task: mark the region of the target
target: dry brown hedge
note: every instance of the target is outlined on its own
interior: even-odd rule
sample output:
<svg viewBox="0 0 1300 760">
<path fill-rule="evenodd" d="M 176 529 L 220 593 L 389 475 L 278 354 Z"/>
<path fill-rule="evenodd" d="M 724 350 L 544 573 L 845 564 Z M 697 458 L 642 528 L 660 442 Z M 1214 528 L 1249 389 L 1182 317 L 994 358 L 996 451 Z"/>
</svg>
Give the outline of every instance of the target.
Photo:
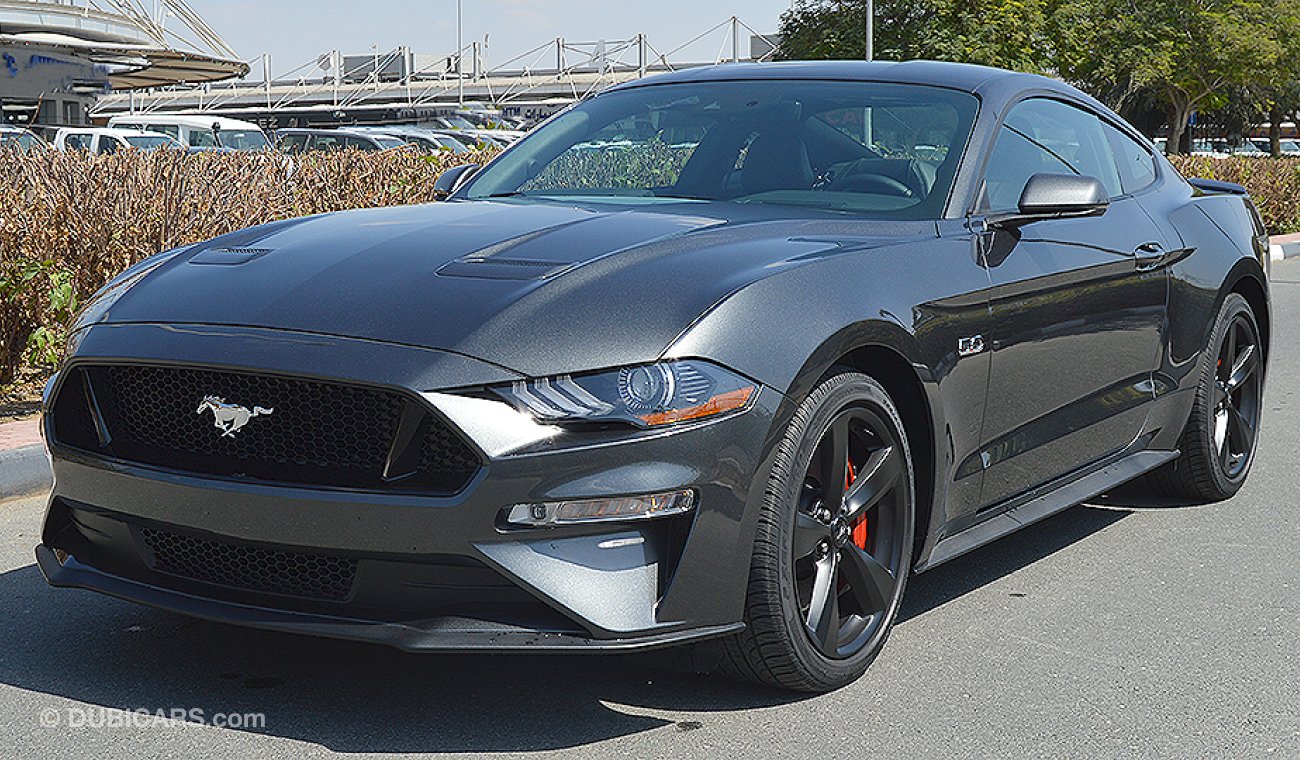
<svg viewBox="0 0 1300 760">
<path fill-rule="evenodd" d="M 1271 235 L 1300 232 L 1300 158 L 1238 157 L 1219 158 L 1195 156 L 1171 156 L 1171 161 L 1184 176 L 1220 180 L 1244 185 L 1250 192 Z"/>
<path fill-rule="evenodd" d="M 120 270 L 149 254 L 250 226 L 290 217 L 347 209 L 433 201 L 433 182 L 443 168 L 468 160 L 484 160 L 487 156 L 469 155 L 427 158 L 401 152 L 308 154 L 291 161 L 277 154 L 229 154 L 127 153 L 98 157 L 77 153 L 45 152 L 31 155 L 0 151 L 0 184 L 6 199 L 0 207 L 0 393 L 23 365 L 45 371 L 55 362 L 66 324 L 84 299 Z M 1172 157 L 1183 175 L 1243 183 L 1251 192 L 1272 234 L 1300 231 L 1300 159 Z"/>
<path fill-rule="evenodd" d="M 186 154 L 170 152 L 130 152 L 105 156 L 47 151 L 32 155 L 0 150 L 0 185 L 7 200 L 0 206 L 0 388 L 11 382 L 22 363 L 45 367 L 55 361 L 64 326 L 83 300 L 126 266 L 153 253 L 273 220 L 345 209 L 432 202 L 434 180 L 446 166 L 486 157 L 474 154 L 431 158 L 398 151 L 380 154 L 353 152 L 309 154 L 291 159 L 274 153 Z"/>
</svg>

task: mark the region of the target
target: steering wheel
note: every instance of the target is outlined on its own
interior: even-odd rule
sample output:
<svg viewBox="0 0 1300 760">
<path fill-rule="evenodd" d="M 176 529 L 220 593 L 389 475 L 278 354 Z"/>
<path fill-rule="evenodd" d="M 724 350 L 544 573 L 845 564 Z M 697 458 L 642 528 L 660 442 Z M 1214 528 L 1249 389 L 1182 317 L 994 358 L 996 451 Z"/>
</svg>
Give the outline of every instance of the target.
<svg viewBox="0 0 1300 760">
<path fill-rule="evenodd" d="M 863 174 L 846 178 L 839 190 L 851 192 L 874 192 L 878 194 L 893 195 L 906 198 L 913 198 L 917 195 L 912 189 L 902 182 L 893 178 L 876 174 Z"/>
</svg>

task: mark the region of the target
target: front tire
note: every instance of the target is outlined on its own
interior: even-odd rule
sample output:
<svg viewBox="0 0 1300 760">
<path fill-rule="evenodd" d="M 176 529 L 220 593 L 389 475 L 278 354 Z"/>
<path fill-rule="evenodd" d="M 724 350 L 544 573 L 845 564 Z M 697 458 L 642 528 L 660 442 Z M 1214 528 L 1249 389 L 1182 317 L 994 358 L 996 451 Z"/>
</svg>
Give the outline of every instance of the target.
<svg viewBox="0 0 1300 760">
<path fill-rule="evenodd" d="M 1262 410 L 1264 359 L 1258 324 L 1249 303 L 1239 294 L 1230 293 L 1221 307 L 1202 360 L 1194 404 L 1186 427 L 1179 440 L 1180 457 L 1151 474 L 1151 480 L 1160 491 L 1172 496 L 1207 502 L 1229 499 L 1244 485 L 1254 459 Z"/>
<path fill-rule="evenodd" d="M 861 676 L 881 650 L 894 623 L 910 571 L 915 518 L 913 465 L 902 421 L 886 390 L 874 378 L 842 369 L 825 379 L 800 406 L 778 448 L 764 495 L 748 583 L 744 631 L 724 641 L 723 672 L 750 681 L 792 690 L 819 692 L 840 688 Z"/>
</svg>

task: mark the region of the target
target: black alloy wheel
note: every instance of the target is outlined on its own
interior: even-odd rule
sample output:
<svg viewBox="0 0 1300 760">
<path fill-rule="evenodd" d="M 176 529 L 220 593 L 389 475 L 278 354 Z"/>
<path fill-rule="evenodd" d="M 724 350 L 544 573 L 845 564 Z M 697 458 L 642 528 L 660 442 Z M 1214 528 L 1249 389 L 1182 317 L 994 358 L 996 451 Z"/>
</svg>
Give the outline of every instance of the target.
<svg viewBox="0 0 1300 760">
<path fill-rule="evenodd" d="M 872 377 L 841 369 L 824 380 L 798 408 L 777 451 L 759 520 L 745 611 L 746 630 L 725 641 L 724 669 L 733 676 L 788 689 L 825 692 L 845 685 L 860 677 L 882 648 L 897 614 L 911 566 L 915 515 L 912 461 L 903 423 L 888 393 Z"/>
<path fill-rule="evenodd" d="M 825 432 L 807 471 L 796 517 L 793 551 L 797 592 L 808 635 L 825 657 L 848 658 L 862 650 L 882 627 L 906 553 L 898 538 L 899 510 L 905 507 L 905 457 L 889 426 L 875 410 L 853 406 L 838 413 Z"/>
<path fill-rule="evenodd" d="M 1250 315 L 1238 313 L 1229 322 L 1218 353 L 1212 398 L 1213 411 L 1211 436 L 1222 474 L 1230 480 L 1239 478 L 1246 470 L 1254 453 L 1261 408 L 1262 383 L 1261 354 L 1256 326 Z"/>
<path fill-rule="evenodd" d="M 1211 333 L 1200 370 L 1201 374 L 1189 419 L 1179 441 L 1180 456 L 1151 474 L 1150 481 L 1161 491 L 1172 496 L 1200 501 L 1216 501 L 1232 497 L 1245 483 L 1255 456 L 1260 428 L 1265 369 L 1264 347 L 1254 312 L 1242 296 L 1231 292 L 1225 299 Z"/>
</svg>

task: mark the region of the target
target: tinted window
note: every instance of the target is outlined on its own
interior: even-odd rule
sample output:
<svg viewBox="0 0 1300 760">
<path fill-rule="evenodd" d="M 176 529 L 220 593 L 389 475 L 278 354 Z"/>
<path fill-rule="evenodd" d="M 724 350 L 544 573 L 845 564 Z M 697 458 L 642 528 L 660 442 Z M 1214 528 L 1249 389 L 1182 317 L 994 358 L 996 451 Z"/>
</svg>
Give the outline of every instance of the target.
<svg viewBox="0 0 1300 760">
<path fill-rule="evenodd" d="M 176 145 L 171 139 L 162 135 L 157 136 L 135 136 L 126 138 L 127 143 L 133 147 L 144 149 L 155 149 L 169 147 Z"/>
<path fill-rule="evenodd" d="M 218 135 L 218 139 L 223 147 L 239 150 L 259 150 L 267 147 L 267 141 L 263 132 L 251 130 L 222 130 Z"/>
<path fill-rule="evenodd" d="M 1134 193 L 1147 187 L 1155 181 L 1156 177 L 1154 158 L 1142 145 L 1108 123 L 1103 123 L 1103 127 L 1113 149 L 1118 166 L 1121 185 L 1125 194 Z"/>
<path fill-rule="evenodd" d="M 1057 173 L 1090 176 L 1100 180 L 1112 197 L 1123 194 L 1115 159 L 1099 118 L 1087 112 L 1058 101 L 1040 98 L 1025 101 L 1014 107 L 1004 121 L 986 169 L 983 209 L 989 211 L 1008 211 L 1016 209 L 1022 192 L 1030 177 L 1038 173 Z"/>
<path fill-rule="evenodd" d="M 313 150 L 330 151 L 342 150 L 343 146 L 343 140 L 339 137 L 335 135 L 323 134 L 315 134 L 312 139 L 311 147 Z"/>
<path fill-rule="evenodd" d="M 101 136 L 99 140 L 98 152 L 103 155 L 112 154 L 118 151 L 119 144 L 116 138 L 107 136 Z"/>
<path fill-rule="evenodd" d="M 189 145 L 192 147 L 219 147 L 217 139 L 214 133 L 208 129 L 199 129 L 191 128 L 189 131 Z"/>
<path fill-rule="evenodd" d="M 178 125 L 158 124 L 153 125 L 144 125 L 142 129 L 145 131 L 149 131 L 167 135 L 180 140 L 180 130 Z"/>
<path fill-rule="evenodd" d="M 607 93 L 582 103 L 531 134 L 470 181 L 468 197 L 495 195 L 556 197 L 724 200 L 742 203 L 797 206 L 901 219 L 937 218 L 941 214 L 978 105 L 971 95 L 937 88 L 896 84 L 773 80 L 745 82 L 703 82 L 641 87 Z"/>
<path fill-rule="evenodd" d="M 344 148 L 366 151 L 374 151 L 378 149 L 376 143 L 368 139 L 359 137 L 345 137 L 342 142 Z"/>
<path fill-rule="evenodd" d="M 307 149 L 309 139 L 309 135 L 295 133 L 285 135 L 280 138 L 280 145 L 283 150 L 290 153 L 300 153 Z"/>
</svg>

